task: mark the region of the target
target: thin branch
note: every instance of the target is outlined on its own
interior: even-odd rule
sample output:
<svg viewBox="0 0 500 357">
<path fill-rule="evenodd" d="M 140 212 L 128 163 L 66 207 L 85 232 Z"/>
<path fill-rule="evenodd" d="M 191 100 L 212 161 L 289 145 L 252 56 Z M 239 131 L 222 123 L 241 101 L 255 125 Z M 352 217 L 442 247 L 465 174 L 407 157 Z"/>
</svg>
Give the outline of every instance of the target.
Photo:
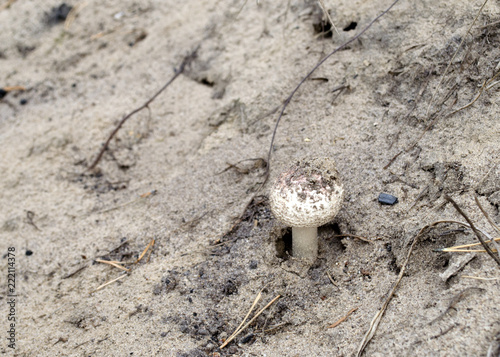
<svg viewBox="0 0 500 357">
<path fill-rule="evenodd" d="M 268 165 L 267 166 L 264 180 L 257 192 L 264 186 L 267 181 L 269 177 L 270 162 L 274 144 L 275 138 L 279 124 L 284 113 L 288 105 L 291 101 L 296 92 L 297 92 L 304 82 L 306 82 L 317 69 L 333 55 L 341 50 L 358 39 L 377 21 L 388 12 L 397 4 L 399 0 L 395 0 L 392 4 L 379 15 L 372 20 L 366 27 L 353 37 L 342 44 L 335 49 L 318 62 L 307 75 L 303 78 L 286 99 L 283 104 L 282 109 L 277 120 L 274 128 L 268 153 L 267 161 Z"/>
<path fill-rule="evenodd" d="M 185 56 L 179 68 L 175 72 L 172 78 L 151 97 L 142 105 L 123 117 L 119 123 L 116 127 L 111 133 L 103 146 L 95 159 L 92 163 L 87 169 L 88 170 L 94 169 L 101 159 L 104 153 L 108 147 L 110 142 L 122 126 L 130 117 L 144 109 L 149 108 L 149 105 L 181 74 L 182 74 L 187 66 L 195 59 L 199 46 L 191 52 Z"/>
<path fill-rule="evenodd" d="M 426 114 L 427 116 L 432 105 L 438 90 L 443 82 L 444 78 L 448 71 L 453 61 L 462 47 L 464 43 L 472 28 L 477 20 L 488 0 L 485 0 L 484 2 L 477 13 L 476 16 L 473 21 L 470 25 L 465 35 L 462 39 L 457 49 L 452 57 L 449 62 L 445 70 L 441 76 L 440 80 L 432 96 L 427 109 Z"/>
<path fill-rule="evenodd" d="M 479 201 L 477 196 L 475 192 L 474 193 L 474 198 L 477 205 L 483 214 L 490 224 L 497 232 L 498 233 L 500 233 L 500 227 L 493 221 L 489 215 L 484 209 Z"/>
<path fill-rule="evenodd" d="M 347 314 L 338 320 L 334 323 L 327 327 L 330 328 L 334 328 L 336 327 L 346 320 L 350 315 L 358 309 L 358 307 L 354 307 L 356 308 L 351 309 Z"/>
<path fill-rule="evenodd" d="M 155 239 L 153 238 L 143 251 L 139 257 L 134 263 L 135 264 L 137 264 L 144 256 L 150 248 L 154 246 L 155 242 Z"/>
<path fill-rule="evenodd" d="M 445 193 L 444 198 L 451 203 L 460 215 L 462 215 L 467 222 L 468 223 L 478 239 L 481 243 L 488 254 L 494 259 L 496 263 L 500 266 L 500 257 L 496 256 L 494 253 L 482 237 L 481 234 L 477 228 L 476 228 L 471 220 L 465 213 L 452 198 L 446 194 Z"/>
<path fill-rule="evenodd" d="M 371 322 L 368 330 L 364 336 L 360 346 L 356 355 L 357 357 L 361 356 L 364 350 L 375 334 L 376 331 L 380 322 L 402 279 L 411 256 L 414 248 L 420 237 L 430 228 L 437 223 L 434 223 L 426 226 L 421 229 L 414 239 L 407 254 L 406 258 L 400 270 L 400 272 L 393 287 L 389 293 L 388 296 L 379 311 L 378 310 Z"/>
</svg>

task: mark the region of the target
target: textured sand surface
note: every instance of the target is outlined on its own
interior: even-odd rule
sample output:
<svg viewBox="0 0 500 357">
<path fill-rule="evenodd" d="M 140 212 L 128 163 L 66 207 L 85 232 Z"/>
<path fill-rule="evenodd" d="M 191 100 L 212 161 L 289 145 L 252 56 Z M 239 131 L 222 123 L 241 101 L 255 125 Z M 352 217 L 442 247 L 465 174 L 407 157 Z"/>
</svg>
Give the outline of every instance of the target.
<svg viewBox="0 0 500 357">
<path fill-rule="evenodd" d="M 323 17 L 317 1 L 100 1 L 67 2 L 80 9 L 68 27 L 51 12 L 62 4 L 55 1 L 18 0 L 0 11 L 0 87 L 24 86 L 26 90 L 9 92 L 0 102 L 0 249 L 1 263 L 0 354 L 23 356 L 355 356 L 372 319 L 396 280 L 413 239 L 424 226 L 439 220 L 464 220 L 442 196 L 449 194 L 482 230 L 498 237 L 474 202 L 474 191 L 493 221 L 500 224 L 499 85 L 494 84 L 500 58 L 500 3 L 489 1 L 467 36 L 467 31 L 482 3 L 477 1 L 401 1 L 360 38 L 328 59 L 296 93 L 279 125 L 270 164 L 270 179 L 259 193 L 265 170 L 259 158 L 266 159 L 280 104 L 319 60 L 358 32 L 390 5 L 390 1 L 324 1 L 340 33 L 326 38 L 314 30 Z M 425 233 L 417 244 L 398 288 L 364 356 L 484 356 L 500 332 L 500 268 L 485 253 L 437 253 L 435 249 L 478 241 L 471 231 L 452 224 L 441 224 Z M 305 157 L 334 157 L 346 191 L 342 208 L 333 222 L 320 228 L 319 256 L 312 268 L 287 255 L 291 233 L 271 216 L 267 199 L 270 184 L 292 161 Z M 95 170 L 85 171 L 120 118 L 144 103 L 172 77 L 185 56 L 199 45 L 196 60 L 148 107 L 125 122 Z M 16 249 L 16 350 L 7 346 L 7 247 Z M 222 351 L 219 347 L 239 325 L 260 291 L 259 309 L 278 295 L 282 297 Z M 154 238 L 153 253 L 134 265 L 125 277 L 94 293 L 95 288 L 125 273 L 96 259 L 134 262 Z M 376 199 L 382 191 L 398 197 L 398 204 L 383 207 Z M 354 308 L 358 309 L 336 328 L 327 328 Z M 463 46 L 444 73 L 463 38 Z M 370 244 L 353 236 L 374 240 Z"/>
</svg>

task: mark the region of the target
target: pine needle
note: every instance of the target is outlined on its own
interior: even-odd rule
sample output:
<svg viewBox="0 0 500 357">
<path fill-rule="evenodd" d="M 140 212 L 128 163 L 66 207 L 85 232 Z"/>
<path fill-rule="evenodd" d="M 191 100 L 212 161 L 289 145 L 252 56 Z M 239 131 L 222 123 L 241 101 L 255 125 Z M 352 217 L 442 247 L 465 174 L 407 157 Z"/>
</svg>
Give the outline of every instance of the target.
<svg viewBox="0 0 500 357">
<path fill-rule="evenodd" d="M 139 257 L 134 263 L 135 264 L 137 264 L 144 256 L 149 249 L 154 245 L 155 241 L 153 238 L 144 250 Z M 149 261 L 149 256 L 148 259 Z"/>
<path fill-rule="evenodd" d="M 123 278 L 129 274 L 127 274 L 126 273 L 116 278 L 101 285 L 99 287 L 89 293 L 91 294 L 98 291 L 99 290 Z"/>
<path fill-rule="evenodd" d="M 262 295 L 261 292 L 259 292 L 252 305 L 249 310 L 247 314 L 240 324 L 233 333 L 224 343 L 220 348 L 222 348 L 226 346 L 239 332 L 241 328 L 248 318 L 260 299 Z"/>
<path fill-rule="evenodd" d="M 346 315 L 338 320 L 334 323 L 331 325 L 327 327 L 329 328 L 334 328 L 341 324 L 343 322 L 354 312 L 358 309 L 358 307 L 354 307 L 356 308 L 351 309 Z"/>
<path fill-rule="evenodd" d="M 334 29 L 337 34 L 340 35 L 327 9 L 323 0 L 318 0 L 320 7 L 326 16 L 328 20 Z"/>
<path fill-rule="evenodd" d="M 465 248 L 469 248 L 481 245 L 481 243 L 470 243 L 472 244 L 468 244 L 450 247 L 441 249 L 437 249 L 436 251 L 443 252 L 486 252 L 486 250 L 482 249 L 484 250 L 467 249 Z M 500 237 L 492 240 L 488 240 L 484 243 L 489 243 L 493 242 L 500 241 Z M 498 250 L 494 248 L 493 247 L 492 251 L 495 252 Z"/>
<path fill-rule="evenodd" d="M 121 270 L 127 271 L 127 272 L 131 270 L 127 268 L 126 268 L 119 264 L 123 264 L 123 263 L 116 261 L 110 261 L 98 259 L 96 259 L 96 262 L 107 264 L 115 267 Z"/>
<path fill-rule="evenodd" d="M 256 313 L 252 319 L 241 328 L 233 333 L 220 347 L 221 349 L 227 345 L 230 342 L 238 335 L 244 330 L 252 323 L 253 323 L 258 316 L 259 316 L 276 301 L 281 297 L 281 295 L 277 295 L 274 299 L 269 302 L 266 306 Z"/>
</svg>

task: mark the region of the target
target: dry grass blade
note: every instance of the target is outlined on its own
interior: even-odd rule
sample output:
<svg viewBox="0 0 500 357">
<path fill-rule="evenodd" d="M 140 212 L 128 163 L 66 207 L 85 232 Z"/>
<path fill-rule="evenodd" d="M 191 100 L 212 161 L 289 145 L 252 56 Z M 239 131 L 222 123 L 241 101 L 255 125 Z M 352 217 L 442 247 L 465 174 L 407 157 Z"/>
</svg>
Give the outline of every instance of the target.
<svg viewBox="0 0 500 357">
<path fill-rule="evenodd" d="M 267 305 L 257 312 L 251 320 L 238 330 L 229 338 L 228 338 L 220 348 L 222 349 L 224 347 L 230 342 L 238 335 L 244 330 L 252 323 L 253 323 L 258 316 L 259 316 L 276 301 L 281 297 L 281 295 L 277 295 L 274 299 L 270 301 Z"/>
<path fill-rule="evenodd" d="M 109 285 L 123 278 L 129 274 L 126 273 L 116 278 L 101 285 L 99 287 L 89 293 L 91 294 L 100 290 L 108 285 Z"/>
<path fill-rule="evenodd" d="M 471 276 L 462 275 L 461 278 L 466 278 L 478 280 L 489 281 L 499 280 L 500 278 L 500 277 L 492 278 L 479 277 Z"/>
<path fill-rule="evenodd" d="M 129 272 L 131 270 L 120 265 L 121 264 L 123 263 L 115 261 L 110 261 L 98 259 L 96 259 L 96 262 L 107 264 L 115 267 L 121 270 Z"/>
<path fill-rule="evenodd" d="M 441 252 L 458 253 L 483 253 L 487 251 L 483 249 L 456 249 L 446 248 L 442 250 L 440 250 Z M 493 252 L 496 252 L 496 249 L 492 249 Z"/>
<path fill-rule="evenodd" d="M 100 259 L 96 259 L 95 261 L 101 263 L 107 264 L 117 268 L 126 272 L 125 274 L 102 285 L 89 293 L 91 294 L 118 280 L 123 278 L 124 277 L 128 275 L 126 274 L 132 270 L 124 267 L 121 265 L 126 264 L 137 264 L 144 256 L 150 248 L 154 245 L 156 239 L 152 239 L 136 261 L 132 263 L 121 262 L 117 261 L 112 261 Z M 149 260 L 149 255 L 148 257 L 148 262 Z M 150 255 L 152 250 L 151 248 Z"/>
<path fill-rule="evenodd" d="M 144 250 L 139 257 L 134 263 L 135 264 L 137 264 L 144 256 L 149 249 L 154 245 L 155 241 L 153 238 Z M 149 261 L 149 258 L 148 259 Z"/>
<path fill-rule="evenodd" d="M 470 243 L 472 244 L 468 244 L 456 246 L 440 249 L 435 250 L 435 251 L 442 252 L 486 252 L 486 250 L 481 250 L 467 249 L 465 248 L 469 248 L 481 245 L 481 243 Z M 485 241 L 485 243 L 489 243 L 493 242 L 500 241 L 500 238 L 496 238 L 492 240 Z M 491 250 L 495 252 L 498 250 L 495 248 Z"/>
<path fill-rule="evenodd" d="M 356 308 L 351 309 L 346 315 L 338 320 L 334 323 L 331 325 L 327 327 L 329 328 L 334 328 L 341 324 L 343 322 L 354 312 L 358 309 L 358 307 L 354 307 Z"/>
<path fill-rule="evenodd" d="M 328 20 L 334 29 L 337 34 L 340 35 L 327 9 L 323 0 L 318 0 L 320 7 L 326 16 Z"/>
<path fill-rule="evenodd" d="M 485 91 L 487 91 L 497 84 L 499 83 L 499 81 L 493 82 L 500 74 L 500 72 L 497 72 L 494 76 L 487 81 L 484 81 L 478 93 L 474 99 L 472 101 L 465 105 L 447 114 L 445 117 L 450 117 L 455 114 L 473 105 L 480 97 L 483 93 Z"/>
<path fill-rule="evenodd" d="M 260 299 L 262 295 L 261 292 L 259 292 L 253 303 L 250 308 L 247 314 L 240 324 L 235 330 L 231 336 L 223 343 L 220 348 L 222 348 L 226 346 L 239 332 L 241 328 L 248 318 Z"/>
</svg>

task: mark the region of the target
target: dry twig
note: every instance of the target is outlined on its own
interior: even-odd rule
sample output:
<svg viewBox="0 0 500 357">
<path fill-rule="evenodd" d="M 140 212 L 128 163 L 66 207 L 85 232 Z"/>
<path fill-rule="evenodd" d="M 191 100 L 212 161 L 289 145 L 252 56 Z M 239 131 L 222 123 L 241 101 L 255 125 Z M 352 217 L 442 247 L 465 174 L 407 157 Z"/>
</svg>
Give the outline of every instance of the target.
<svg viewBox="0 0 500 357">
<path fill-rule="evenodd" d="M 155 243 L 155 239 L 152 239 L 145 249 L 143 251 L 139 257 L 134 263 L 135 264 L 137 264 L 144 256 L 149 249 L 153 247 Z M 148 260 L 149 262 L 149 258 L 148 256 Z M 152 249 L 151 250 L 152 252 Z M 151 255 L 151 252 L 150 253 Z"/>
<path fill-rule="evenodd" d="M 117 268 L 124 271 L 128 272 L 131 270 L 128 268 L 126 268 L 121 265 L 122 264 L 123 264 L 122 262 L 114 261 L 109 261 L 100 259 L 96 259 L 96 262 L 101 263 L 107 264 Z"/>
<path fill-rule="evenodd" d="M 374 241 L 384 239 L 381 237 L 376 237 L 372 239 L 366 237 L 349 234 L 342 234 L 338 235 L 334 235 L 327 238 L 339 238 L 346 237 L 358 239 L 365 242 L 374 244 Z"/>
<path fill-rule="evenodd" d="M 480 243 L 473 243 L 469 244 L 461 245 L 445 248 L 439 249 L 437 249 L 433 251 L 440 252 L 486 252 L 486 250 L 470 249 L 464 249 L 467 248 L 475 247 L 482 244 Z M 500 241 L 500 238 L 496 238 L 492 240 L 485 241 L 485 243 L 490 243 L 498 241 Z M 492 251 L 496 252 L 498 251 L 495 247 L 494 251 L 492 248 Z"/>
<path fill-rule="evenodd" d="M 499 266 L 500 266 L 500 257 L 495 255 L 494 253 L 488 245 L 484 240 L 481 235 L 481 232 L 476 228 L 471 220 L 465 213 L 452 198 L 446 194 L 445 193 L 444 198 L 451 203 L 460 215 L 462 215 L 467 222 L 486 251 Z"/>
<path fill-rule="evenodd" d="M 419 239 L 423 234 L 426 231 L 434 225 L 434 223 L 422 228 L 416 236 L 413 241 L 411 245 L 406 258 L 402 266 L 399 274 L 393 287 L 389 293 L 387 298 L 383 304 L 381 308 L 375 315 L 370 324 L 370 326 L 363 339 L 359 348 L 356 356 L 360 357 L 368 344 L 373 337 L 388 306 L 393 297 L 398 286 L 406 270 L 406 267 L 410 258 L 414 248 Z"/>
<path fill-rule="evenodd" d="M 112 283 L 117 281 L 123 278 L 129 274 L 125 273 L 124 274 L 116 278 L 101 285 L 97 288 L 94 290 L 90 292 L 90 294 L 94 293 L 108 285 L 112 284 Z"/>
<path fill-rule="evenodd" d="M 312 75 L 318 68 L 332 56 L 336 53 L 343 49 L 350 44 L 357 40 L 377 21 L 383 16 L 387 13 L 397 4 L 399 0 L 396 0 L 379 15 L 376 17 L 357 34 L 336 48 L 331 52 L 320 60 L 299 83 L 293 90 L 283 103 L 281 111 L 275 124 L 267 157 L 267 164 L 265 176 L 264 180 L 257 192 L 264 186 L 268 179 L 272 153 L 275 139 L 278 127 L 286 109 L 288 105 L 291 101 L 294 96 L 299 89 Z"/>
<path fill-rule="evenodd" d="M 110 265 L 126 272 L 129 272 L 133 269 L 123 267 L 122 265 L 128 264 L 132 264 L 134 265 L 138 263 L 144 256 L 148 251 L 149 250 L 148 262 L 152 249 L 150 250 L 154 245 L 156 239 L 152 239 L 135 262 L 131 263 L 121 262 L 117 261 L 113 261 L 98 259 L 95 260 L 96 262 L 103 263 Z M 125 274 L 123 275 L 104 284 L 103 284 L 96 289 L 90 292 L 91 294 L 118 280 L 122 278 L 128 274 Z"/>
<path fill-rule="evenodd" d="M 452 309 L 464 298 L 474 291 L 483 292 L 485 291 L 485 289 L 476 287 L 469 287 L 461 291 L 452 298 L 448 306 L 443 313 L 442 313 L 437 317 L 430 322 L 429 321 L 429 325 L 430 325 L 437 321 L 441 319 Z"/>
<path fill-rule="evenodd" d="M 489 215 L 484 209 L 481 204 L 475 193 L 474 196 L 474 197 L 476 204 L 479 208 L 492 227 L 500 234 L 500 227 L 493 221 Z M 500 248 L 498 244 L 496 243 L 496 239 L 493 239 L 492 242 L 498 252 L 500 252 Z"/>
<path fill-rule="evenodd" d="M 259 316 L 269 307 L 276 301 L 281 297 L 281 295 L 277 295 L 274 299 L 270 301 L 267 305 L 257 312 L 251 320 L 242 327 L 237 329 L 236 330 L 220 347 L 222 349 L 238 335 L 244 330 L 252 323 L 253 323 L 258 316 Z M 240 325 L 241 326 L 246 319 L 247 319 L 254 307 L 257 302 L 257 298 L 246 317 Z M 260 291 L 259 294 L 260 296 Z"/>
<path fill-rule="evenodd" d="M 461 41 L 457 49 L 448 63 L 448 64 L 439 81 L 429 103 L 426 113 L 427 116 L 434 100 L 437 92 L 441 85 L 453 61 L 462 47 L 464 42 L 478 18 L 482 11 L 482 10 L 488 1 L 489 0 L 485 0 L 484 2 L 478 11 L 473 21 L 470 25 L 465 35 L 463 36 Z"/>
<path fill-rule="evenodd" d="M 324 0 L 318 0 L 320 7 L 326 16 L 328 20 L 338 35 L 340 35 L 329 13 L 324 2 Z"/>
<path fill-rule="evenodd" d="M 343 322 L 354 312 L 358 309 L 358 307 L 354 307 L 356 308 L 351 309 L 346 315 L 338 320 L 334 323 L 331 325 L 327 327 L 329 328 L 334 328 L 341 324 Z"/>
<path fill-rule="evenodd" d="M 94 169 L 101 159 L 109 144 L 112 139 L 127 120 L 135 114 L 145 109 L 149 109 L 149 105 L 176 79 L 179 75 L 183 73 L 187 66 L 195 59 L 199 46 L 192 51 L 187 55 L 184 58 L 179 68 L 175 72 L 171 79 L 143 104 L 128 114 L 124 116 L 115 128 L 111 133 L 101 149 L 95 159 L 87 169 L 88 170 Z"/>
<path fill-rule="evenodd" d="M 461 278 L 466 278 L 478 280 L 489 281 L 499 280 L 500 278 L 500 277 L 490 278 L 483 277 L 479 277 L 463 275 L 462 274 Z"/>
</svg>

